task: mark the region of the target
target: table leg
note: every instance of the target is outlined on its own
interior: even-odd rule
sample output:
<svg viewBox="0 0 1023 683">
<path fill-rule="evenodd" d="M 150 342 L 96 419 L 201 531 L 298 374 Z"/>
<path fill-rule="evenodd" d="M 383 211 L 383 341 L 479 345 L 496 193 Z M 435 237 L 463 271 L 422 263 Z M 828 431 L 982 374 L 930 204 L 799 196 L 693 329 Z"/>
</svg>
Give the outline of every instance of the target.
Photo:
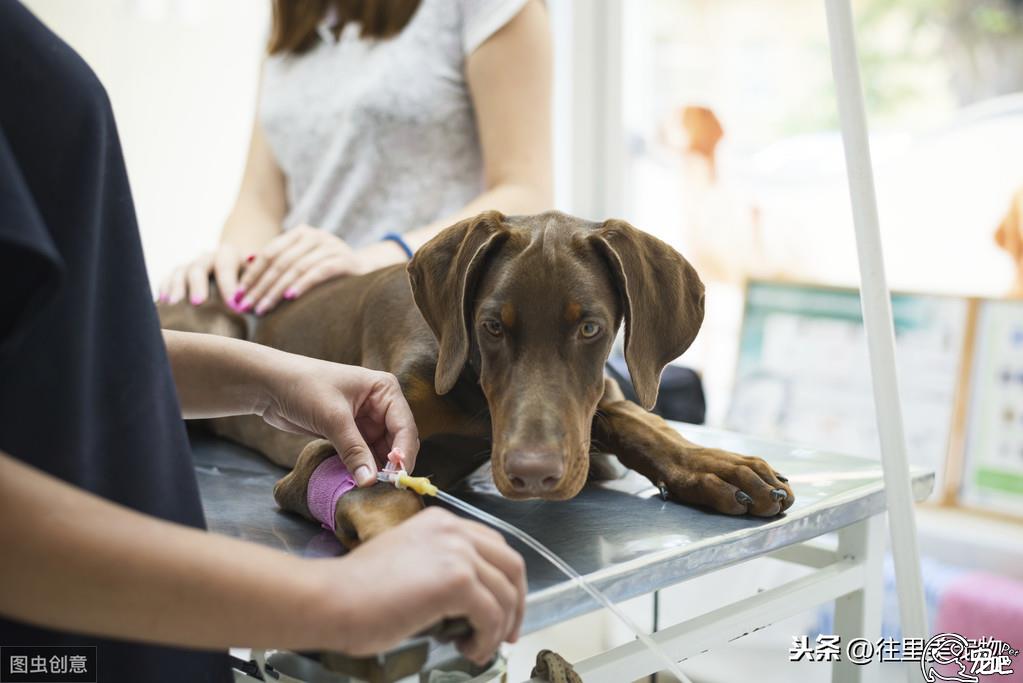
<svg viewBox="0 0 1023 683">
<path fill-rule="evenodd" d="M 859 637 L 875 642 L 880 638 L 883 591 L 883 562 L 885 533 L 884 516 L 880 513 L 839 531 L 838 556 L 854 559 L 862 565 L 863 583 L 861 588 L 835 600 L 834 634 L 841 636 L 843 649 L 841 661 L 833 662 L 832 683 L 864 683 L 878 679 L 878 664 L 857 665 L 847 661 L 845 648 L 850 640 Z"/>
<path fill-rule="evenodd" d="M 891 300 L 886 278 L 864 100 L 854 34 L 854 20 L 850 0 L 826 0 L 825 4 L 834 81 L 847 170 L 860 275 L 860 294 L 868 352 L 886 498 L 892 542 L 892 556 L 900 602 L 899 607 L 903 637 L 927 637 L 927 619 L 906 443 L 895 358 L 895 341 Z M 921 680 L 907 669 L 910 681 Z"/>
</svg>

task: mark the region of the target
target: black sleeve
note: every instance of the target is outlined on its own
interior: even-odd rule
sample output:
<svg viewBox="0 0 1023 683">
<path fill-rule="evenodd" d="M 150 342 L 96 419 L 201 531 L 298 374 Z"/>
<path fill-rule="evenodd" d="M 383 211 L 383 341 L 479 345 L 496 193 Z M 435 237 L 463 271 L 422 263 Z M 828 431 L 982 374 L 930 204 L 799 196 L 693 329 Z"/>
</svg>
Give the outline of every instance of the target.
<svg viewBox="0 0 1023 683">
<path fill-rule="evenodd" d="M 63 275 L 63 264 L 30 193 L 4 131 L 0 128 L 0 356 L 5 353 L 29 327 L 36 313 L 50 300 Z"/>
</svg>

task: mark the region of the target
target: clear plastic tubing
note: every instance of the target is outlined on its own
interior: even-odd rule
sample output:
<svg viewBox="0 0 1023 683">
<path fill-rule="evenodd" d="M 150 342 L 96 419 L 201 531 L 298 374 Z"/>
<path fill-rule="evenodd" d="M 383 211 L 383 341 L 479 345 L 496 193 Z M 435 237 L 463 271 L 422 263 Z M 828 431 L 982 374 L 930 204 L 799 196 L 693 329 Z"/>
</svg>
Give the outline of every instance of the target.
<svg viewBox="0 0 1023 683">
<path fill-rule="evenodd" d="M 520 540 L 560 570 L 599 604 L 613 613 L 646 647 L 663 661 L 669 671 L 683 683 L 691 683 L 690 679 L 683 673 L 677 663 L 668 656 L 655 641 L 601 592 L 593 586 L 561 558 L 533 537 L 512 525 L 443 491 L 437 491 L 436 497 L 455 508 L 474 516 Z"/>
</svg>

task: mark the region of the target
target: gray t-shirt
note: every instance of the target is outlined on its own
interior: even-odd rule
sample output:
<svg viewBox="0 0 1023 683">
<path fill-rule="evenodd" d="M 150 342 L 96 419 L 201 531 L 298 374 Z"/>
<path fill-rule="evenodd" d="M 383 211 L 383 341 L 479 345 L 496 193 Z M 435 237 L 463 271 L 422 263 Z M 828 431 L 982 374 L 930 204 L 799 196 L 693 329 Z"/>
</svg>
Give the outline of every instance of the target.
<svg viewBox="0 0 1023 683">
<path fill-rule="evenodd" d="M 321 41 L 303 55 L 275 55 L 268 58 L 264 67 L 259 113 L 265 136 L 286 179 L 288 210 L 284 223 L 285 230 L 304 223 L 330 231 L 357 247 L 381 238 L 385 233 L 413 230 L 460 209 L 483 190 L 482 156 L 474 112 L 465 75 L 465 58 L 518 13 L 527 0 L 423 0 L 402 34 L 387 40 L 362 40 L 357 24 L 347 24 L 337 41 L 321 23 Z"/>
</svg>

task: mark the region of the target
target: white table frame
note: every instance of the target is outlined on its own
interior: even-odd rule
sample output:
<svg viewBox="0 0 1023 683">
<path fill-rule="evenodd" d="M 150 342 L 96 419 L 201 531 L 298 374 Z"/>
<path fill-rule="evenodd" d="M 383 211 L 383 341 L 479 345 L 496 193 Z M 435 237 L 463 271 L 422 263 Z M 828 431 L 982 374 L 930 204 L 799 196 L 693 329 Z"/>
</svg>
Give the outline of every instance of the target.
<svg viewBox="0 0 1023 683">
<path fill-rule="evenodd" d="M 875 409 L 879 432 L 891 544 L 898 592 L 900 617 L 903 637 L 927 637 L 927 622 L 914 509 L 896 368 L 894 328 L 890 295 L 886 278 L 863 95 L 855 41 L 851 0 L 826 0 L 830 51 L 840 118 L 858 253 L 861 299 L 870 362 Z M 908 681 L 920 680 L 920 671 L 907 666 L 905 670 Z"/>
<path fill-rule="evenodd" d="M 834 634 L 842 636 L 842 644 L 854 637 L 863 637 L 876 641 L 881 632 L 882 572 L 885 531 L 883 512 L 841 529 L 837 550 L 828 550 L 811 542 L 789 546 L 766 556 L 814 569 L 809 574 L 660 630 L 651 636 L 674 659 L 681 662 L 704 651 L 825 603 L 836 601 Z M 586 683 L 619 683 L 652 674 L 663 667 L 659 659 L 636 640 L 575 663 L 574 668 Z M 871 680 L 872 665 L 860 666 L 852 664 L 843 656 L 842 660 L 832 664 L 832 680 L 836 683 L 861 683 Z M 804 662 L 792 666 L 822 666 Z"/>
</svg>

